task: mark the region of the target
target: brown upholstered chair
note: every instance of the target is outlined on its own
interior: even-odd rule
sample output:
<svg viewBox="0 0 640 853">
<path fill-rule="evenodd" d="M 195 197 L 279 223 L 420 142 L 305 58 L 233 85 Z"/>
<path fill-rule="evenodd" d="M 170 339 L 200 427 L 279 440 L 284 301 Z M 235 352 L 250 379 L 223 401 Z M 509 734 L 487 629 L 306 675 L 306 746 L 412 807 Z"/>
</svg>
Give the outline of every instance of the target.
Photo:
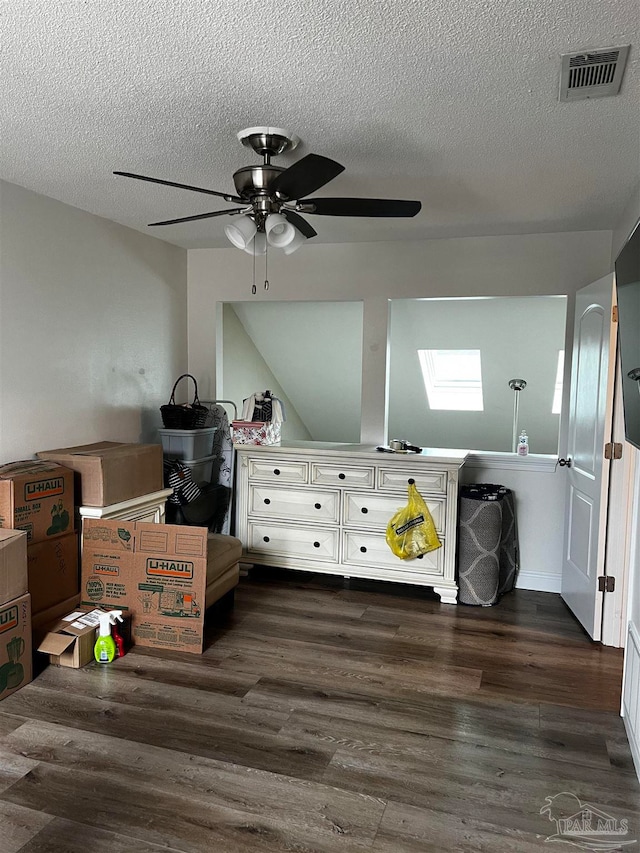
<svg viewBox="0 0 640 853">
<path fill-rule="evenodd" d="M 234 590 L 239 580 L 239 563 L 242 553 L 242 546 L 240 540 L 232 536 L 213 533 L 208 533 L 208 550 L 206 590 L 205 605 L 207 609 L 226 595 Z"/>
</svg>

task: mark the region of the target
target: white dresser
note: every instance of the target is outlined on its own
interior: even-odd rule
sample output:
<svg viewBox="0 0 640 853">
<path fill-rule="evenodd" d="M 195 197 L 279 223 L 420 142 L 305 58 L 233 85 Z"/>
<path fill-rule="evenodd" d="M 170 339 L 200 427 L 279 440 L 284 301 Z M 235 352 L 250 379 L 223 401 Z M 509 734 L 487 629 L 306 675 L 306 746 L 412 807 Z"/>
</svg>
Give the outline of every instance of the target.
<svg viewBox="0 0 640 853">
<path fill-rule="evenodd" d="M 292 441 L 276 446 L 238 445 L 236 525 L 236 535 L 242 540 L 246 562 L 354 577 L 415 584 L 432 587 L 444 603 L 456 603 L 455 560 L 459 470 L 467 455 L 467 451 L 426 449 L 419 454 L 393 454 L 381 452 L 369 445 Z M 406 503 L 408 479 L 413 479 L 431 511 L 443 547 L 411 561 L 400 560 L 392 552 L 385 540 L 386 526 L 395 511 Z"/>
</svg>

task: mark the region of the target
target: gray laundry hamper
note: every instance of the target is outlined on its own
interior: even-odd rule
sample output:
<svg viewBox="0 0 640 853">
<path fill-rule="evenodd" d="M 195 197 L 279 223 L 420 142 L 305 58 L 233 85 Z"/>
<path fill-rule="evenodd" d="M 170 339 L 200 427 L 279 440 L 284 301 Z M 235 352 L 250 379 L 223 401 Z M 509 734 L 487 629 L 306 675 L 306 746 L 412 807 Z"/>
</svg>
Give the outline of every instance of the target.
<svg viewBox="0 0 640 853">
<path fill-rule="evenodd" d="M 458 599 L 460 603 L 474 605 L 492 605 L 497 603 L 501 595 L 512 590 L 514 586 L 519 562 L 517 528 L 514 496 L 511 490 L 497 484 L 474 484 L 461 487 L 460 495 L 457 573 L 459 590 Z"/>
</svg>

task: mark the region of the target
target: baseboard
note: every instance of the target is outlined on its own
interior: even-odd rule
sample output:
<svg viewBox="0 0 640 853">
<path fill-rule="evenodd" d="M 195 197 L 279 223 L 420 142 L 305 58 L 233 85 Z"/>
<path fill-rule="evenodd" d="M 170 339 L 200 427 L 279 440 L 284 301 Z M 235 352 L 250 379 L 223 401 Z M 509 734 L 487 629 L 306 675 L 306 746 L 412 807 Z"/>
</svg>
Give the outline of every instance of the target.
<svg viewBox="0 0 640 853">
<path fill-rule="evenodd" d="M 627 719 L 627 717 L 623 715 L 622 717 L 630 748 L 634 765 L 639 782 L 640 780 L 640 749 L 635 738 L 635 733 Z"/>
<path fill-rule="evenodd" d="M 561 585 L 562 579 L 560 575 L 538 572 L 519 571 L 515 588 L 556 593 L 561 593 Z"/>
</svg>

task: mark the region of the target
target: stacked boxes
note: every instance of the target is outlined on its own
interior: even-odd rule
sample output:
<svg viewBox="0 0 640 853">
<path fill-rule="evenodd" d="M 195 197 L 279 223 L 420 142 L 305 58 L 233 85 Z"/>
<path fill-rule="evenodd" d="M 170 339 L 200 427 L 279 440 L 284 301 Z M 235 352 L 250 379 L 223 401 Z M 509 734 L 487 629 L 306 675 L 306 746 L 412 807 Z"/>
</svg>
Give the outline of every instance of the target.
<svg viewBox="0 0 640 853">
<path fill-rule="evenodd" d="M 74 491 L 73 472 L 52 462 L 33 460 L 11 463 L 0 467 L 0 527 L 26 531 L 28 584 L 23 591 L 30 591 L 33 617 L 77 594 L 79 589 L 78 568 L 78 545 L 74 521 Z"/>
<path fill-rule="evenodd" d="M 27 536 L 24 531 L 8 530 L 0 529 L 0 603 L 5 603 L 19 597 L 28 591 L 27 580 L 27 554 L 26 550 Z"/>
<path fill-rule="evenodd" d="M 31 602 L 27 589 L 27 536 L 25 532 L 13 530 L 0 530 L 0 701 L 32 680 Z"/>
<path fill-rule="evenodd" d="M 48 541 L 28 545 L 28 568 L 29 588 L 32 598 L 32 605 L 34 616 L 76 596 L 79 590 L 78 563 L 78 546 L 77 535 L 73 533 Z"/>
<path fill-rule="evenodd" d="M 133 444 L 105 441 L 88 445 L 37 452 L 37 456 L 41 459 L 57 463 L 76 472 L 76 486 L 79 504 L 86 506 L 109 506 L 161 490 L 163 486 L 162 451 L 160 445 Z"/>
<path fill-rule="evenodd" d="M 40 459 L 12 463 L 0 467 L 0 699 L 32 679 L 32 647 L 48 642 L 56 647 L 49 651 L 51 660 L 62 665 L 78 666 L 86 663 L 95 628 L 82 622 L 88 618 L 80 604 L 79 560 L 78 539 L 75 530 L 75 494 L 89 507 L 128 501 L 162 489 L 162 448 L 158 445 L 102 443 L 39 453 Z M 199 615 L 194 596 L 182 595 L 192 613 Z M 197 630 L 194 644 L 202 646 L 202 639 Z M 68 623 L 68 617 L 77 611 L 81 616 Z M 205 530 L 204 561 L 206 573 L 206 534 Z M 97 604 L 89 599 L 92 609 Z"/>
<path fill-rule="evenodd" d="M 74 531 L 74 489 L 72 472 L 53 463 L 34 460 L 26 460 L 0 466 L 0 527 L 26 530 L 29 544 L 45 541 Z"/>
</svg>

